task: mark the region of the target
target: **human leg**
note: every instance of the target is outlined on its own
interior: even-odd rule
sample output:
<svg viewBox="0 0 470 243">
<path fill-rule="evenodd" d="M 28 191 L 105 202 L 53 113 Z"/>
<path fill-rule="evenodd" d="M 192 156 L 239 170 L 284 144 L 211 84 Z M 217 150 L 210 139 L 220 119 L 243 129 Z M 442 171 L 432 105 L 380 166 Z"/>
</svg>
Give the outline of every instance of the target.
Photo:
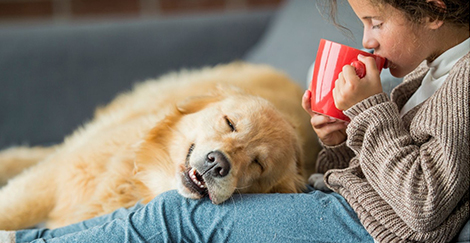
<svg viewBox="0 0 470 243">
<path fill-rule="evenodd" d="M 145 205 L 138 203 L 136 205 L 130 208 L 122 208 L 117 210 L 112 213 L 91 219 L 67 226 L 55 229 L 31 229 L 16 231 L 15 234 L 15 238 L 17 243 L 22 242 L 29 242 L 39 238 L 44 239 L 48 239 L 60 237 L 69 234 L 81 231 L 83 231 L 96 226 L 102 225 L 115 219 L 125 218 L 131 213 L 136 211 Z"/>
<path fill-rule="evenodd" d="M 213 205 L 208 199 L 194 200 L 181 197 L 176 191 L 170 191 L 157 197 L 144 207 L 124 218 L 117 219 L 111 222 L 57 238 L 50 239 L 52 242 L 70 242 L 74 240 L 89 241 L 146 242 L 150 241 L 175 242 L 373 242 L 372 238 L 361 225 L 355 213 L 340 195 L 333 193 L 324 193 L 320 191 L 313 191 L 309 193 L 293 194 L 250 194 L 234 195 L 233 198 L 220 205 Z"/>
</svg>

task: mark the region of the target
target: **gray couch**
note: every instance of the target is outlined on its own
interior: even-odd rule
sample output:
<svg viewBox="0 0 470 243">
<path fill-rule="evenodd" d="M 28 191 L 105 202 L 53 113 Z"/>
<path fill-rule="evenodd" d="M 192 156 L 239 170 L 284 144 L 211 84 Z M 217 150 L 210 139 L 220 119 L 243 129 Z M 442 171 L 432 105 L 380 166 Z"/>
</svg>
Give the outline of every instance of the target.
<svg viewBox="0 0 470 243">
<path fill-rule="evenodd" d="M 109 22 L 66 24 L 44 24 L 32 26 L 0 26 L 0 148 L 20 144 L 32 145 L 58 143 L 63 137 L 92 116 L 95 107 L 109 102 L 117 93 L 130 89 L 134 82 L 142 81 L 149 78 L 155 78 L 164 73 L 182 68 L 192 68 L 226 62 L 241 58 L 261 36 L 274 15 L 273 11 L 254 12 L 224 15 L 197 16 L 165 19 L 121 20 Z"/>
<path fill-rule="evenodd" d="M 320 15 L 314 1 L 289 0 L 278 11 L 268 10 L 178 17 L 65 24 L 37 24 L 33 26 L 0 24 L 0 149 L 15 145 L 47 145 L 61 142 L 64 137 L 85 121 L 91 118 L 95 107 L 107 103 L 119 92 L 130 89 L 135 82 L 157 77 L 167 72 L 185 68 L 194 68 L 239 60 L 269 64 L 285 72 L 306 89 L 309 68 L 314 60 L 319 40 L 323 38 L 361 48 L 362 25 L 347 4 L 340 6 L 341 21 L 352 31 L 352 38 L 346 36 Z M 387 93 L 400 81 L 383 72 L 383 85 Z M 469 224 L 461 236 L 462 241 L 469 241 Z"/>
<path fill-rule="evenodd" d="M 165 73 L 183 68 L 194 68 L 239 60 L 270 64 L 285 71 L 304 86 L 308 68 L 313 61 L 320 38 L 326 38 L 359 47 L 360 41 L 354 42 L 348 39 L 319 15 L 314 1 L 295 0 L 286 2 L 278 11 L 270 10 L 176 17 L 72 23 L 66 24 L 48 23 L 29 25 L 22 24 L 12 25 L 0 24 L 0 148 L 16 145 L 28 145 L 51 144 L 61 142 L 64 137 L 85 121 L 91 118 L 95 107 L 109 102 L 117 93 L 130 89 L 135 82 L 157 77 Z M 345 11 L 352 17 L 352 12 Z"/>
</svg>

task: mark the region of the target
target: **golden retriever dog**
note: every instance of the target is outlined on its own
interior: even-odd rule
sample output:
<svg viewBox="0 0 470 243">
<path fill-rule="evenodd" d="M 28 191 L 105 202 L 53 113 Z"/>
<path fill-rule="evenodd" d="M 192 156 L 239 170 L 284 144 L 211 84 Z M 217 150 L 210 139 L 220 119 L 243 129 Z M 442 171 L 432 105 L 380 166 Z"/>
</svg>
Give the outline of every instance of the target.
<svg viewBox="0 0 470 243">
<path fill-rule="evenodd" d="M 318 148 L 308 116 L 301 107 L 302 90 L 286 76 L 267 66 L 237 62 L 204 69 L 171 73 L 156 80 L 150 80 L 139 84 L 131 91 L 120 95 L 108 105 L 97 109 L 94 118 L 65 139 L 63 143 L 52 147 L 13 147 L 0 152 L 0 181 L 9 182 L 0 189 L 0 230 L 20 229 L 44 222 L 47 227 L 55 228 L 111 212 L 121 207 L 129 207 L 140 201 L 146 203 L 162 192 L 175 189 L 184 197 L 197 199 L 208 196 L 214 204 L 219 204 L 230 198 L 234 193 L 294 193 L 302 191 L 306 182 L 304 164 L 313 165 Z"/>
</svg>

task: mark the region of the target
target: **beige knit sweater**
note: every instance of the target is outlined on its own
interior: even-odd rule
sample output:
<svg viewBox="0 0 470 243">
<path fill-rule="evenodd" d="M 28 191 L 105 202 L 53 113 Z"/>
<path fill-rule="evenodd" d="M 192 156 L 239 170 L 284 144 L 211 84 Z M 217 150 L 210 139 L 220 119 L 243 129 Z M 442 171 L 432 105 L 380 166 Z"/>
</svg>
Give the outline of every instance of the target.
<svg viewBox="0 0 470 243">
<path fill-rule="evenodd" d="M 325 172 L 325 181 L 328 187 L 344 196 L 355 211 L 368 232 L 379 242 L 449 242 L 469 218 L 470 151 L 470 53 L 467 53 L 451 70 L 444 84 L 427 100 L 400 118 L 399 111 L 419 86 L 427 70 L 427 65 L 423 64 L 405 78 L 404 82 L 394 89 L 390 98 L 384 93 L 373 96 L 357 104 L 344 113 L 351 118 L 347 131 L 348 138 L 346 142 L 337 146 L 329 147 L 325 146 L 319 156 L 317 163 L 318 172 Z"/>
</svg>

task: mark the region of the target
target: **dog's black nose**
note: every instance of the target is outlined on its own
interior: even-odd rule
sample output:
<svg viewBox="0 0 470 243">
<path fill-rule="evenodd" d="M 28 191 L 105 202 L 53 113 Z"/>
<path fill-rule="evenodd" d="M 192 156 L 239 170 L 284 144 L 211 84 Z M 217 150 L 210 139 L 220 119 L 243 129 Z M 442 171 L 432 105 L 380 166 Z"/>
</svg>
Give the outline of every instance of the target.
<svg viewBox="0 0 470 243">
<path fill-rule="evenodd" d="M 218 151 L 215 151 L 208 153 L 205 163 L 205 165 L 209 170 L 209 172 L 215 177 L 223 177 L 227 176 L 231 168 L 231 166 L 228 160 L 222 152 Z"/>
</svg>

